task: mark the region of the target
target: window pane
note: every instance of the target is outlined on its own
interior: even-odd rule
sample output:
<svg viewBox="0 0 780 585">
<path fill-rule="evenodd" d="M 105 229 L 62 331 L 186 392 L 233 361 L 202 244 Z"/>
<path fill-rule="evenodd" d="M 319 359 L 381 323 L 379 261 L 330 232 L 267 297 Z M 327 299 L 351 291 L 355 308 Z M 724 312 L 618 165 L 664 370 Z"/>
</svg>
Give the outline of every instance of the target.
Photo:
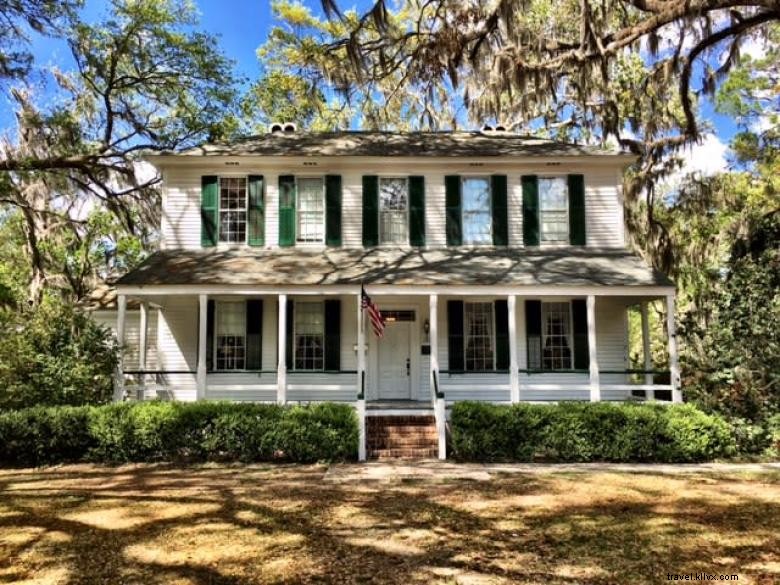
<svg viewBox="0 0 780 585">
<path fill-rule="evenodd" d="M 220 224 L 219 229 L 219 241 L 243 243 L 246 237 L 246 211 L 247 207 L 246 196 L 246 179 L 239 177 L 222 177 L 220 181 L 219 217 Z"/>
<path fill-rule="evenodd" d="M 493 313 L 493 304 L 489 302 L 481 303 L 464 303 L 465 347 L 465 370 L 470 371 L 494 370 L 493 331 L 494 318 Z"/>
<path fill-rule="evenodd" d="M 324 304 L 320 302 L 312 303 L 296 303 L 294 313 L 294 344 L 295 350 L 294 369 L 301 370 L 324 370 Z"/>
<path fill-rule="evenodd" d="M 568 187 L 566 179 L 562 177 L 539 178 L 541 240 L 548 242 L 568 242 L 569 238 L 568 209 Z"/>
<path fill-rule="evenodd" d="M 297 240 L 301 242 L 324 242 L 324 184 L 321 178 L 302 178 L 297 181 L 298 191 L 297 224 Z"/>
<path fill-rule="evenodd" d="M 379 193 L 380 219 L 379 223 L 380 233 L 380 243 L 404 244 L 408 243 L 408 184 L 405 178 L 379 178 Z"/>
<path fill-rule="evenodd" d="M 572 368 L 570 303 L 566 302 L 561 303 L 543 303 L 543 368 L 547 370 L 570 369 Z"/>
<path fill-rule="evenodd" d="M 462 179 L 462 200 L 463 244 L 492 244 L 492 228 L 491 197 L 489 183 L 487 178 L 470 177 Z"/>
<path fill-rule="evenodd" d="M 216 370 L 240 370 L 245 368 L 245 339 L 246 317 L 246 305 L 242 302 L 219 302 L 216 306 Z"/>
</svg>

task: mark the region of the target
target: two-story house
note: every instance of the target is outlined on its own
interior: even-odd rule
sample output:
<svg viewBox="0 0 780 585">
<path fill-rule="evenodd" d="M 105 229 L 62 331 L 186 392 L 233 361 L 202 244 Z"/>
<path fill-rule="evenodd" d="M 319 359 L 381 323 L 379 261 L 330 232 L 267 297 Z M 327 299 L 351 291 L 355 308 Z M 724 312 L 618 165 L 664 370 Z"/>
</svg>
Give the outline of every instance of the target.
<svg viewBox="0 0 780 585">
<path fill-rule="evenodd" d="M 127 350 L 120 392 L 185 400 L 215 399 L 277 402 L 354 401 L 364 430 L 367 416 L 435 414 L 443 457 L 446 406 L 464 399 L 497 402 L 584 400 L 594 401 L 666 396 L 681 401 L 675 339 L 673 284 L 626 249 L 621 185 L 623 171 L 635 158 L 625 153 L 494 132 L 392 133 L 366 132 L 307 133 L 278 131 L 226 144 L 210 143 L 184 151 L 147 156 L 163 177 L 161 249 L 117 283 L 117 334 Z M 649 361 L 648 300 L 667 302 L 670 362 L 664 385 Z M 642 306 L 645 370 L 629 370 L 627 310 Z M 386 322 L 382 337 L 376 336 L 362 307 L 361 288 L 381 310 Z M 150 364 L 148 344 L 153 337 L 155 348 Z"/>
</svg>

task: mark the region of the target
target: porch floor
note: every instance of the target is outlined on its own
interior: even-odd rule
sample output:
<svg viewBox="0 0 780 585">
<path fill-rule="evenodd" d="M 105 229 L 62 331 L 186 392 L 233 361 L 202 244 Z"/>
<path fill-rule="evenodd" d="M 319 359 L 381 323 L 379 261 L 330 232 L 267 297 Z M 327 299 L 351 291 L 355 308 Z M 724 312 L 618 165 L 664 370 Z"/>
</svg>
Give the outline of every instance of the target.
<svg viewBox="0 0 780 585">
<path fill-rule="evenodd" d="M 377 400 L 373 401 L 366 401 L 366 411 L 386 411 L 390 410 L 394 411 L 398 410 L 411 411 L 420 411 L 433 412 L 433 406 L 431 401 L 405 400 Z"/>
</svg>

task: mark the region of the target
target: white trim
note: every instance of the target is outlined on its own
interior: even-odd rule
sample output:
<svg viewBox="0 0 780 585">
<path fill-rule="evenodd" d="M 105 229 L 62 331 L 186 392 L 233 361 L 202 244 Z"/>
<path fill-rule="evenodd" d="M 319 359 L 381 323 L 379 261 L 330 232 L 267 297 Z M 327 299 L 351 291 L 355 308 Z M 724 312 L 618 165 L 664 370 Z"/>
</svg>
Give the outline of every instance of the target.
<svg viewBox="0 0 780 585">
<path fill-rule="evenodd" d="M 434 375 L 438 376 L 439 370 L 438 323 L 438 295 L 434 294 L 429 294 L 429 328 L 430 368 L 430 378 L 429 382 L 434 402 L 436 399 L 436 386 L 434 383 Z"/>
<path fill-rule="evenodd" d="M 121 401 L 124 396 L 124 351 L 126 328 L 127 296 L 123 294 L 117 294 L 117 335 L 118 353 L 117 374 L 115 382 L 114 395 L 114 401 Z"/>
<path fill-rule="evenodd" d="M 512 403 L 516 403 L 520 401 L 520 396 L 518 350 L 516 311 L 516 305 L 517 297 L 514 295 L 508 295 L 507 300 L 508 309 L 509 331 L 510 369 L 510 394 Z"/>
<path fill-rule="evenodd" d="M 667 294 L 666 300 L 667 316 L 667 324 L 669 351 L 670 372 L 672 391 L 672 401 L 678 403 L 682 403 L 682 397 L 678 351 L 676 332 L 675 307 L 675 294 Z"/>
<path fill-rule="evenodd" d="M 206 398 L 207 382 L 207 319 L 208 295 L 204 294 L 199 294 L 198 353 L 196 375 L 196 396 L 198 400 Z"/>
<path fill-rule="evenodd" d="M 286 403 L 287 380 L 286 359 L 286 327 L 287 305 L 287 294 L 278 294 L 278 307 L 277 314 L 278 318 L 277 341 L 277 351 L 278 355 L 277 366 L 277 403 L 282 404 Z"/>
<path fill-rule="evenodd" d="M 589 353 L 590 364 L 589 365 L 589 382 L 590 398 L 591 402 L 597 402 L 601 400 L 600 376 L 598 362 L 596 324 L 596 297 L 593 295 L 588 295 L 586 303 Z"/>
</svg>

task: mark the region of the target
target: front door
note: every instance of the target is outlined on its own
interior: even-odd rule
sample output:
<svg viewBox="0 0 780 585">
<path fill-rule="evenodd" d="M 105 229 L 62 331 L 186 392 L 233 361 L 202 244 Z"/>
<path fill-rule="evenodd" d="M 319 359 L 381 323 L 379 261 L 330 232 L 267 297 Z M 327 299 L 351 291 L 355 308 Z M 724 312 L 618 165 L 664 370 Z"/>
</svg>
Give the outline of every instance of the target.
<svg viewBox="0 0 780 585">
<path fill-rule="evenodd" d="M 383 338 L 378 341 L 378 374 L 379 400 L 385 400 L 411 399 L 411 337 L 414 325 L 414 321 L 391 321 L 386 324 Z"/>
</svg>

